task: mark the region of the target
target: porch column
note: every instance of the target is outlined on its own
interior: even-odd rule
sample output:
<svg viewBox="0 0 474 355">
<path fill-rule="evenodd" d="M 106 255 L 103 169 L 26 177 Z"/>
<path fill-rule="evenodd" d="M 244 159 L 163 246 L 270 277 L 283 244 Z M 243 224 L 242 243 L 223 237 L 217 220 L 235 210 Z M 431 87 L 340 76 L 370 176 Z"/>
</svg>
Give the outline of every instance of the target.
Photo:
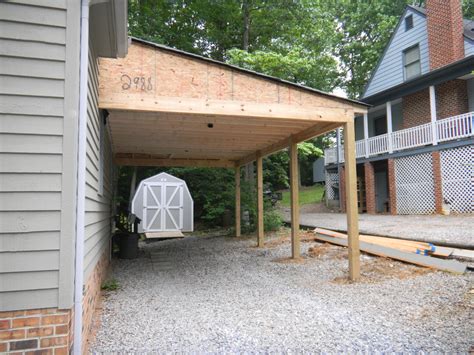
<svg viewBox="0 0 474 355">
<path fill-rule="evenodd" d="M 388 101 L 386 104 L 386 113 L 387 125 L 388 145 L 388 149 L 389 153 L 393 153 L 392 136 L 392 112 L 391 101 Z"/>
<path fill-rule="evenodd" d="M 264 212 L 263 189 L 263 159 L 259 153 L 256 161 L 257 169 L 257 247 L 264 247 Z"/>
<path fill-rule="evenodd" d="M 291 141 L 290 148 L 290 184 L 291 206 L 291 233 L 292 255 L 292 259 L 298 259 L 300 256 L 300 250 L 299 227 L 299 193 L 298 162 L 298 157 L 297 144 Z"/>
<path fill-rule="evenodd" d="M 431 122 L 432 132 L 432 144 L 437 146 L 438 142 L 437 133 L 436 122 L 437 118 L 436 101 L 436 96 L 435 89 L 434 85 L 429 87 L 430 105 Z"/>
<path fill-rule="evenodd" d="M 364 113 L 363 119 L 364 135 L 365 156 L 367 159 L 369 156 L 369 151 L 368 140 L 369 136 L 368 131 L 368 113 Z"/>
<path fill-rule="evenodd" d="M 235 170 L 235 236 L 240 238 L 241 234 L 241 184 L 240 167 L 236 167 Z"/>
<path fill-rule="evenodd" d="M 347 221 L 348 246 L 349 256 L 349 274 L 350 280 L 355 281 L 360 278 L 360 261 L 359 238 L 358 216 L 357 189 L 356 161 L 355 154 L 355 136 L 354 121 L 351 120 L 344 124 L 344 142 L 345 164 L 346 201 Z"/>
</svg>

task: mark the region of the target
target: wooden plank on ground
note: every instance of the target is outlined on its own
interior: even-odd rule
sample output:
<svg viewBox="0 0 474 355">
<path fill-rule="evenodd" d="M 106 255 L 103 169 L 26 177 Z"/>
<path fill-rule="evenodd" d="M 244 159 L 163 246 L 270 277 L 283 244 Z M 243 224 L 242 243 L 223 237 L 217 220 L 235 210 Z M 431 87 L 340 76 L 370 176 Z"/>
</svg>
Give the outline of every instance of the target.
<svg viewBox="0 0 474 355">
<path fill-rule="evenodd" d="M 426 254 L 434 250 L 434 246 L 429 243 L 406 240 L 384 237 L 375 236 L 367 235 L 360 235 L 360 240 L 366 242 L 399 249 L 405 251 Z M 316 228 L 314 232 L 329 236 L 338 238 L 347 239 L 347 235 L 343 233 L 333 231 L 320 228 Z"/>
<path fill-rule="evenodd" d="M 464 273 L 466 270 L 466 265 L 454 260 L 444 260 L 433 257 L 405 252 L 399 250 L 361 241 L 359 249 L 367 253 L 379 256 L 386 257 L 422 266 L 455 273 Z M 317 233 L 315 233 L 316 239 L 338 245 L 347 247 L 349 242 L 345 239 L 332 237 Z"/>
<path fill-rule="evenodd" d="M 163 232 L 151 232 L 145 233 L 146 238 L 148 239 L 152 239 L 171 238 L 183 238 L 184 236 L 182 232 L 180 231 L 165 231 Z"/>
</svg>

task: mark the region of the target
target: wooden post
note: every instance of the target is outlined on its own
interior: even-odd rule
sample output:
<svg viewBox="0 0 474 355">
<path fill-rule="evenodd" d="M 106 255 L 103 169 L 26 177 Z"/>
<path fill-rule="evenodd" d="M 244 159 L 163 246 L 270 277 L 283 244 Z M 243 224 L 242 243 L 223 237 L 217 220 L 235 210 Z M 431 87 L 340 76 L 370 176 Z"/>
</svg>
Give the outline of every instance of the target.
<svg viewBox="0 0 474 355">
<path fill-rule="evenodd" d="M 257 247 L 264 247 L 264 213 L 263 190 L 263 159 L 260 154 L 258 154 L 257 161 L 257 220 Z"/>
<path fill-rule="evenodd" d="M 368 113 L 364 113 L 363 119 L 364 135 L 365 154 L 365 158 L 369 158 L 369 149 L 368 140 L 369 136 L 368 129 Z"/>
<path fill-rule="evenodd" d="M 235 170 L 235 234 L 236 238 L 241 236 L 241 194 L 240 167 L 236 167 Z"/>
<path fill-rule="evenodd" d="M 298 166 L 298 157 L 297 144 L 291 141 L 290 148 L 290 186 L 291 208 L 291 234 L 292 256 L 293 259 L 298 259 L 300 256 L 300 250 L 299 227 L 299 189 Z"/>
<path fill-rule="evenodd" d="M 434 85 L 429 87 L 430 99 L 430 108 L 431 120 L 432 138 L 432 142 L 433 146 L 438 144 L 437 133 L 437 129 L 436 122 L 437 118 L 436 99 L 436 94 Z"/>
<path fill-rule="evenodd" d="M 349 274 L 350 280 L 355 281 L 360 278 L 360 261 L 359 238 L 358 216 L 357 199 L 357 180 L 356 169 L 355 146 L 355 138 L 354 121 L 352 120 L 345 124 L 344 129 L 344 142 L 345 164 L 346 203 L 347 219 L 348 244 L 349 258 Z"/>
<path fill-rule="evenodd" d="M 390 154 L 393 153 L 392 136 L 392 130 L 393 132 L 392 125 L 392 108 L 391 101 L 386 102 L 386 115 L 387 125 L 388 147 L 388 151 Z"/>
</svg>

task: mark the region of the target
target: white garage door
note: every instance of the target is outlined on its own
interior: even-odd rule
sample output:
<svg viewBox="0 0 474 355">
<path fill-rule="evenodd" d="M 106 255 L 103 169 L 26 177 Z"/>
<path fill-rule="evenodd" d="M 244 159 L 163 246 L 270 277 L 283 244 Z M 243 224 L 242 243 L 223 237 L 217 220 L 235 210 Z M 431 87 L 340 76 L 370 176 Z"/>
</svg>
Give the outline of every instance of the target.
<svg viewBox="0 0 474 355">
<path fill-rule="evenodd" d="M 144 231 L 151 232 L 174 231 L 183 229 L 183 191 L 184 187 L 182 183 L 162 182 L 152 182 L 148 183 L 144 183 L 144 188 L 143 221 Z"/>
</svg>

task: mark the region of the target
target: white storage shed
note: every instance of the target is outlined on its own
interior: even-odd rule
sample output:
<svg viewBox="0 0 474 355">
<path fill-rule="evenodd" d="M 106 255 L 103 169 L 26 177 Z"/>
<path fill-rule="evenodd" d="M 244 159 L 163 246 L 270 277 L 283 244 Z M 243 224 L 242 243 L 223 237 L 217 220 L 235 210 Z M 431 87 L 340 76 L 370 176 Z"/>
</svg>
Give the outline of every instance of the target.
<svg viewBox="0 0 474 355">
<path fill-rule="evenodd" d="M 131 212 L 141 220 L 138 226 L 138 233 L 158 234 L 162 233 L 166 235 L 170 232 L 188 232 L 193 231 L 193 200 L 185 181 L 166 173 L 161 173 L 141 181 L 132 201 L 132 205 Z"/>
</svg>

